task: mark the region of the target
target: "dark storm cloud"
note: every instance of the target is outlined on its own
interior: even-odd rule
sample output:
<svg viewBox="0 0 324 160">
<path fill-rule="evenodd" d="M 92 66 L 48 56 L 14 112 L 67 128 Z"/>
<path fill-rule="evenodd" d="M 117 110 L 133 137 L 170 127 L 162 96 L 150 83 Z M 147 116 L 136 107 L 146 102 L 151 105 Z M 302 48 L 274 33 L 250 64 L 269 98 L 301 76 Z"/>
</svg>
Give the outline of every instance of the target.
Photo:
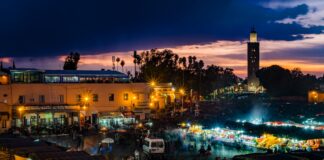
<svg viewBox="0 0 324 160">
<path fill-rule="evenodd" d="M 25 57 L 35 56 L 35 57 L 59 55 L 65 54 L 70 51 L 77 51 L 91 53 L 102 52 L 125 51 L 137 49 L 146 49 L 158 47 L 169 47 L 186 44 L 202 43 L 219 40 L 242 40 L 246 38 L 252 25 L 256 26 L 261 38 L 277 40 L 292 40 L 300 38 L 294 34 L 321 33 L 322 27 L 303 28 L 298 24 L 279 24 L 274 21 L 289 17 L 294 18 L 298 15 L 308 13 L 308 6 L 304 4 L 291 8 L 276 10 L 265 8 L 253 1 L 225 0 L 221 1 L 211 0 L 135 0 L 94 1 L 84 0 L 59 0 L 49 1 L 41 0 L 27 1 L 9 0 L 0 2 L 0 56 Z"/>
</svg>

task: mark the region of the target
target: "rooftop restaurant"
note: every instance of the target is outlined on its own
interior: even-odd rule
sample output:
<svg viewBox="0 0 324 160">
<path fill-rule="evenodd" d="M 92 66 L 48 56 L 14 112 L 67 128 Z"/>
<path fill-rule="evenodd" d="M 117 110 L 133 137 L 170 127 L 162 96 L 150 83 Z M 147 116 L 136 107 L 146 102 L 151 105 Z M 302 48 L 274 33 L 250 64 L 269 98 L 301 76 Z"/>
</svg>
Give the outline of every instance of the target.
<svg viewBox="0 0 324 160">
<path fill-rule="evenodd" d="M 42 70 L 30 68 L 19 68 L 17 69 L 10 69 L 7 71 L 10 78 L 10 83 L 129 83 L 129 77 L 125 74 L 117 71 L 107 70 Z"/>
</svg>

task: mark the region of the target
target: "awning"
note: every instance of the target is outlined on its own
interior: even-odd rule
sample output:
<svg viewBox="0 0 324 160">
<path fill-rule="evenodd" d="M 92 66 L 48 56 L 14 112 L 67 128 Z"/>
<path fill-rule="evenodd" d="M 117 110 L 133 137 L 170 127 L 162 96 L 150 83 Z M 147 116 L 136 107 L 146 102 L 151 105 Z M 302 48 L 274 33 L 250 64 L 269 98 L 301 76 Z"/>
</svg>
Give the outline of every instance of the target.
<svg viewBox="0 0 324 160">
<path fill-rule="evenodd" d="M 124 118 L 124 115 L 120 112 L 99 112 L 100 118 Z"/>
<path fill-rule="evenodd" d="M 123 112 L 123 114 L 124 116 L 130 118 L 128 117 L 133 117 L 134 115 L 135 114 L 131 111 L 126 111 L 128 112 Z"/>
</svg>

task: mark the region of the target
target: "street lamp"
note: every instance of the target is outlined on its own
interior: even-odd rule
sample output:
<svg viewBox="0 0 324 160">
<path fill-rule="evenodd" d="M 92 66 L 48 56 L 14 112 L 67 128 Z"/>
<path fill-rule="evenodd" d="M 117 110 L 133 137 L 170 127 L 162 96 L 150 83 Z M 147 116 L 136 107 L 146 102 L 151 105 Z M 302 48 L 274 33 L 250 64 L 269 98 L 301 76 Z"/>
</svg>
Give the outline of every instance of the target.
<svg viewBox="0 0 324 160">
<path fill-rule="evenodd" d="M 82 103 L 80 104 L 79 115 L 79 127 L 80 131 L 82 130 L 81 123 L 82 125 L 81 120 L 82 119 L 84 119 L 84 123 L 85 125 L 86 117 L 86 111 L 88 107 L 90 100 L 90 98 L 89 93 L 85 93 L 87 94 L 83 95 L 82 99 Z M 84 111 L 84 116 L 82 116 L 81 111 Z"/>
<path fill-rule="evenodd" d="M 24 110 L 23 106 L 18 108 L 19 114 L 19 118 L 21 122 L 21 124 L 23 124 L 22 115 L 22 113 Z"/>
<path fill-rule="evenodd" d="M 155 81 L 151 81 L 150 84 L 151 87 L 153 87 L 157 84 L 156 83 Z"/>
<path fill-rule="evenodd" d="M 315 104 L 317 103 L 318 99 L 318 93 L 316 91 L 312 91 L 312 98 Z"/>
<path fill-rule="evenodd" d="M 90 98 L 89 97 L 88 95 L 85 95 L 83 98 L 84 103 L 88 103 Z"/>
<path fill-rule="evenodd" d="M 185 93 L 184 89 L 180 88 L 182 89 L 179 89 L 179 93 L 182 95 L 186 94 Z"/>
<path fill-rule="evenodd" d="M 180 91 L 179 92 L 181 96 L 181 115 L 183 115 L 184 105 L 184 99 L 183 99 L 185 94 L 185 90 L 182 88 L 178 90 Z"/>
</svg>

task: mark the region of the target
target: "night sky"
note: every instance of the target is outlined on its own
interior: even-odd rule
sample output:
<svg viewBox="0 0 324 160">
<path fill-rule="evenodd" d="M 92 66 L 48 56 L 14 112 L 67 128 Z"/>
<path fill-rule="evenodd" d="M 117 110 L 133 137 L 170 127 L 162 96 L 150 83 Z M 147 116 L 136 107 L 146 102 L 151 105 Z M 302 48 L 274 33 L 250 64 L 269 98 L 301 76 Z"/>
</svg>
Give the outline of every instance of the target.
<svg viewBox="0 0 324 160">
<path fill-rule="evenodd" d="M 324 71 L 324 1 L 320 0 L 277 0 L 273 1 L 267 0 L 138 0 L 54 0 L 50 1 L 42 0 L 25 1 L 11 0 L 1 0 L 0 5 L 0 57 L 6 66 L 10 66 L 12 59 L 16 61 L 17 67 L 29 67 L 45 69 L 61 69 L 65 55 L 72 51 L 77 51 L 82 55 L 80 69 L 92 69 L 111 68 L 111 56 L 115 55 L 125 59 L 128 70 L 132 70 L 130 58 L 132 50 L 145 50 L 153 48 L 163 49 L 168 48 L 181 55 L 194 55 L 204 60 L 206 64 L 212 64 L 234 68 L 236 73 L 242 77 L 246 76 L 246 43 L 251 27 L 255 25 L 261 44 L 261 66 L 268 66 L 272 64 L 278 64 L 291 69 L 297 67 L 308 73 L 323 75 Z"/>
</svg>

